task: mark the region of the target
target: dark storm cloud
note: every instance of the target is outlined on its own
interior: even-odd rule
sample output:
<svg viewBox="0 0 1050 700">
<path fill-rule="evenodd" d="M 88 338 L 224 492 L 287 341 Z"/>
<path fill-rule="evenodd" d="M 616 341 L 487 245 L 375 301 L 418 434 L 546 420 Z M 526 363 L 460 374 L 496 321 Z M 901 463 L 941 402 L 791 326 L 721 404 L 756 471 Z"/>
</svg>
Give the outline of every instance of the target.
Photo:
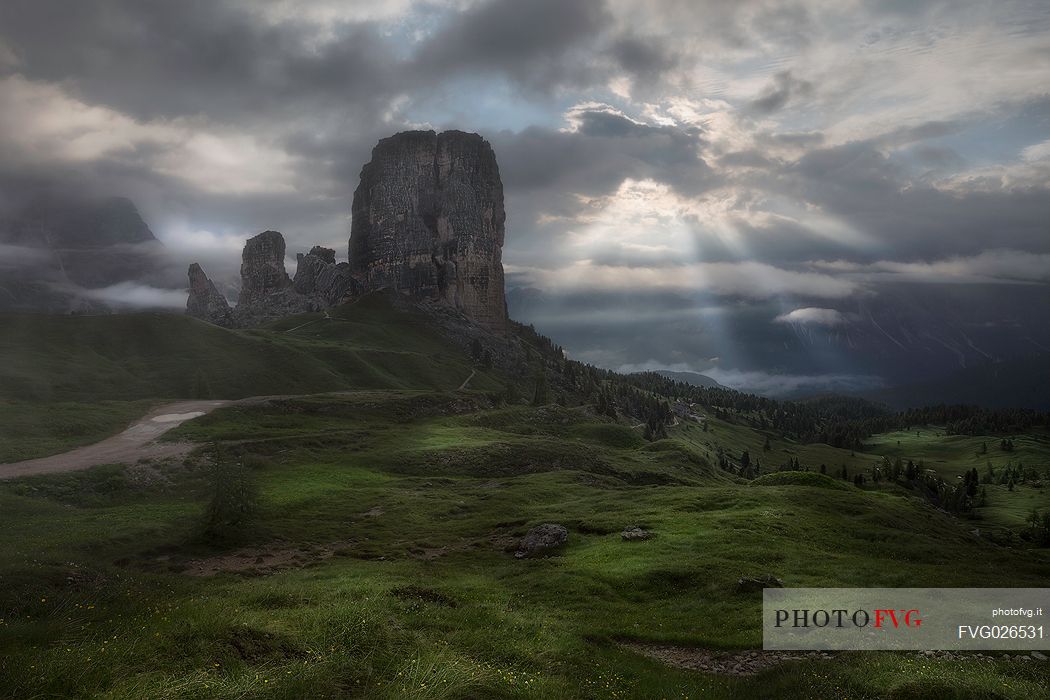
<svg viewBox="0 0 1050 700">
<path fill-rule="evenodd" d="M 610 54 L 621 68 L 632 75 L 643 78 L 654 78 L 674 69 L 679 61 L 678 56 L 660 39 L 652 38 L 646 39 L 630 36 L 624 36 L 614 42 L 609 50 Z"/>
<path fill-rule="evenodd" d="M 534 88 L 549 89 L 561 84 L 582 84 L 593 79 L 593 69 L 581 60 L 566 60 L 566 54 L 579 53 L 591 47 L 604 31 L 610 27 L 612 18 L 601 0 L 579 0 L 567 3 L 562 0 L 535 0 L 527 3 L 516 0 L 490 0 L 451 19 L 448 25 L 435 33 L 416 51 L 413 66 L 429 74 L 500 71 Z"/>
<path fill-rule="evenodd" d="M 762 95 L 751 102 L 751 107 L 759 112 L 770 113 L 780 110 L 792 100 L 807 97 L 813 93 L 814 87 L 811 82 L 797 78 L 789 71 L 782 71 L 774 76 L 772 84 L 766 89 Z"/>
<path fill-rule="evenodd" d="M 699 128 L 687 126 L 660 126 L 641 123 L 601 106 L 573 110 L 572 117 L 576 124 L 575 131 L 563 131 L 534 127 L 515 133 L 500 132 L 491 138 L 499 156 L 505 185 L 510 189 L 551 191 L 595 195 L 609 193 L 627 177 L 637 178 L 657 176 L 662 180 L 695 192 L 704 187 L 705 178 L 710 177 L 710 169 L 699 153 L 703 135 Z"/>
<path fill-rule="evenodd" d="M 350 198 L 376 140 L 406 128 L 462 128 L 481 132 L 495 147 L 508 198 L 507 261 L 511 284 L 530 284 L 532 274 L 579 264 L 633 274 L 621 293 L 548 293 L 541 327 L 605 364 L 679 363 L 706 353 L 734 356 L 740 369 L 776 368 L 784 342 L 803 342 L 775 318 L 831 301 L 807 299 L 792 278 L 815 270 L 861 295 L 881 294 L 894 275 L 937 281 L 992 266 L 998 280 L 1033 281 L 1033 254 L 1049 250 L 1050 102 L 1045 96 L 1047 11 L 1032 3 L 865 2 L 843 11 L 832 5 L 800 1 L 727 3 L 716 0 L 579 0 L 363 3 L 217 0 L 7 0 L 0 13 L 0 207 L 44 188 L 131 197 L 177 256 L 200 258 L 213 276 L 236 279 L 239 240 L 269 227 L 285 232 L 290 254 L 320 242 L 345 251 Z M 650 287 L 696 263 L 696 295 L 669 296 Z M 746 294 L 770 278 L 782 279 L 782 300 Z M 807 375 L 820 371 L 813 358 L 793 357 L 779 369 Z M 827 370 L 848 376 L 849 365 L 826 361 Z"/>
<path fill-rule="evenodd" d="M 0 173 L 0 187 L 8 196 L 3 212 L 12 213 L 39 196 L 46 195 L 60 200 L 72 197 L 94 199 L 105 198 L 117 192 L 131 199 L 156 235 L 176 233 L 167 237 L 163 269 L 150 282 L 155 286 L 182 287 L 185 283 L 186 266 L 191 262 L 200 262 L 219 283 L 233 283 L 239 278 L 240 248 L 243 240 L 263 230 L 274 229 L 284 232 L 289 240 L 289 254 L 308 250 L 312 242 L 329 244 L 341 241 L 344 249 L 349 227 L 340 221 L 344 208 L 344 201 L 255 193 L 234 194 L 203 192 L 182 180 L 158 173 L 143 165 L 130 165 L 117 161 L 100 160 L 90 164 L 56 171 L 44 169 L 40 172 Z M 202 222 L 223 222 L 213 228 L 216 238 L 201 240 L 194 233 Z"/>
<path fill-rule="evenodd" d="M 558 237 L 566 225 L 535 226 L 528 213 L 573 216 L 581 210 L 575 193 L 594 197 L 611 193 L 626 178 L 651 178 L 671 185 L 684 196 L 703 196 L 706 190 L 729 184 L 737 191 L 735 207 L 742 213 L 762 211 L 777 202 L 806 204 L 834 220 L 853 235 L 822 231 L 789 215 L 753 223 L 744 215 L 734 225 L 751 259 L 789 266 L 822 259 L 885 260 L 934 260 L 947 256 L 945 233 L 950 231 L 950 254 L 975 255 L 990 248 L 1014 248 L 1038 253 L 1050 249 L 1044 223 L 1050 216 L 1050 193 L 1045 186 L 989 189 L 942 189 L 912 168 L 917 159 L 953 158 L 949 149 L 918 150 L 927 141 L 958 133 L 965 127 L 955 122 L 931 122 L 900 129 L 869 140 L 821 147 L 825 137 L 820 132 L 788 133 L 759 136 L 757 143 L 807 149 L 798 160 L 784 160 L 761 148 L 725 153 L 708 165 L 701 128 L 644 124 L 607 109 L 593 108 L 574 112 L 575 132 L 531 128 L 516 134 L 501 133 L 492 139 L 500 158 L 509 201 L 523 216 L 511 219 L 512 230 L 527 238 L 525 244 L 511 242 L 518 250 L 544 246 L 551 236 Z M 591 254 L 596 263 L 633 266 L 671 263 L 680 252 L 629 253 L 611 243 L 605 251 Z M 708 232 L 709 221 L 697 220 L 694 238 L 707 261 L 731 260 L 740 256 L 723 239 Z"/>
<path fill-rule="evenodd" d="M 392 47 L 372 22 L 344 23 L 334 28 L 332 36 L 318 39 L 316 26 L 295 22 L 270 25 L 248 4 L 194 0 L 175 3 L 133 0 L 64 3 L 51 0 L 14 0 L 0 5 L 0 37 L 19 59 L 18 71 L 30 79 L 67 83 L 76 96 L 142 119 L 199 115 L 214 119 L 245 119 L 251 122 L 270 120 L 289 113 L 301 113 L 307 105 L 346 110 L 358 115 L 372 114 L 403 78 Z"/>
<path fill-rule="evenodd" d="M 944 147 L 932 146 L 918 146 L 910 153 L 919 163 L 925 166 L 941 168 L 945 168 L 954 166 L 957 167 L 964 165 L 966 161 L 953 149 Z"/>
<path fill-rule="evenodd" d="M 748 150 L 746 151 L 736 151 L 727 153 L 719 157 L 718 162 L 719 166 L 732 167 L 759 168 L 769 168 L 775 166 L 775 161 L 760 151 L 754 150 Z"/>
<path fill-rule="evenodd" d="M 761 136 L 759 141 L 764 141 L 777 146 L 790 146 L 798 148 L 810 148 L 815 146 L 819 146 L 824 143 L 824 134 L 819 131 L 786 131 Z"/>
<path fill-rule="evenodd" d="M 896 259 L 933 258 L 945 255 L 947 240 L 953 254 L 972 255 L 991 247 L 1004 247 L 1039 252 L 1050 251 L 1050 238 L 1046 234 L 1046 222 L 1050 216 L 1050 190 L 1045 183 L 1013 188 L 1000 187 L 985 189 L 961 188 L 945 189 L 913 176 L 903 160 L 881 150 L 881 139 L 814 150 L 783 170 L 778 183 L 786 194 L 818 205 L 872 236 L 881 245 L 860 257 L 893 255 Z"/>
<path fill-rule="evenodd" d="M 44 184 L 107 190 L 132 195 L 150 212 L 178 218 L 185 213 L 207 225 L 228 228 L 237 221 L 249 232 L 268 216 L 309 228 L 343 214 L 363 163 L 377 139 L 410 126 L 390 106 L 396 95 L 422 97 L 442 90 L 448 79 L 494 71 L 534 89 L 606 77 L 618 62 L 628 71 L 649 74 L 672 66 L 665 52 L 622 33 L 610 53 L 616 60 L 594 60 L 613 20 L 602 1 L 525 3 L 493 0 L 459 13 L 427 8 L 437 26 L 416 46 L 373 22 L 334 22 L 320 37 L 317 27 L 296 17 L 276 25 L 265 20 L 260 4 L 201 1 L 174 3 L 127 0 L 69 3 L 15 0 L 0 7 L 0 45 L 18 58 L 13 72 L 41 84 L 61 84 L 68 95 L 88 105 L 101 105 L 144 123 L 183 119 L 216 124 L 267 140 L 303 162 L 287 166 L 300 169 L 300 191 L 257 195 L 214 193 L 156 172 L 155 161 L 171 148 L 170 142 L 142 141 L 89 162 L 51 164 L 37 159 L 29 172 L 24 161 L 6 171 L 8 180 L 33 179 L 24 189 Z M 583 191 L 604 192 L 615 186 L 614 173 L 678 167 L 682 178 L 696 154 L 688 134 L 652 128 L 596 113 L 584 116 L 580 134 L 563 136 L 550 129 L 530 130 L 513 141 L 537 145 L 549 162 L 511 146 L 501 159 L 512 186 L 551 175 Z"/>
<path fill-rule="evenodd" d="M 955 134 L 965 129 L 965 124 L 959 121 L 930 121 L 894 129 L 872 141 L 874 145 L 885 147 L 896 147 Z"/>
<path fill-rule="evenodd" d="M 270 227 L 285 231 L 292 244 L 344 240 L 348 229 L 341 220 L 349 208 L 349 195 L 372 144 L 391 130 L 380 118 L 394 92 L 405 88 L 392 47 L 373 22 L 339 23 L 323 41 L 317 38 L 317 27 L 294 21 L 272 26 L 251 5 L 209 1 L 172 3 L 129 1 L 60 3 L 18 1 L 0 4 L 0 41 L 18 58 L 13 70 L 29 80 L 62 85 L 68 95 L 86 105 L 102 105 L 160 133 L 107 152 L 88 161 L 37 157 L 7 158 L 0 168 L 7 192 L 32 192 L 39 189 L 125 195 L 134 199 L 154 228 L 207 228 L 225 235 L 246 237 Z M 204 185 L 210 164 L 193 165 L 194 153 L 207 154 L 242 136 L 281 149 L 296 160 L 284 166 L 299 186 L 294 190 L 241 192 Z M 220 275 L 236 279 L 237 254 L 228 248 L 173 251 L 200 258 Z M 188 145 L 179 141 L 214 128 L 213 144 Z M 81 107 L 60 103 L 51 108 L 58 113 Z M 182 178 L 169 173 L 174 158 Z M 260 157 L 259 169 L 275 165 Z"/>
</svg>

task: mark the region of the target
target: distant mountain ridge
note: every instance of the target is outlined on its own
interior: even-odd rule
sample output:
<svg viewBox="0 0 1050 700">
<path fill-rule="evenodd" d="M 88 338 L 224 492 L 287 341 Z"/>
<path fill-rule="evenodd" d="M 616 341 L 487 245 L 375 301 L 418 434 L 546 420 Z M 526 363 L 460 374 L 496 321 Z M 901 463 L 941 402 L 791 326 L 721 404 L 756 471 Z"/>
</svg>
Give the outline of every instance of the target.
<svg viewBox="0 0 1050 700">
<path fill-rule="evenodd" d="M 960 404 L 975 405 L 987 408 L 1026 408 L 1050 411 L 1050 352 L 1030 356 L 964 368 L 944 377 L 863 393 L 864 398 L 885 404 L 897 410 L 940 404 Z"/>
<path fill-rule="evenodd" d="M 1050 351 L 1050 284 L 937 283 L 900 282 L 873 286 L 871 294 L 856 295 L 836 301 L 791 302 L 793 306 L 820 305 L 838 313 L 838 320 L 832 324 L 778 320 L 787 308 L 778 303 L 757 301 L 720 316 L 717 325 L 702 325 L 703 333 L 692 333 L 689 324 L 678 326 L 652 310 L 662 309 L 675 318 L 694 313 L 698 304 L 720 305 L 716 297 L 689 298 L 667 293 L 622 304 L 619 289 L 611 292 L 546 290 L 522 285 L 523 279 L 515 276 L 507 296 L 511 316 L 553 337 L 576 355 L 598 357 L 609 367 L 643 359 L 672 366 L 677 357 L 721 357 L 723 368 L 739 371 L 739 390 L 761 393 L 762 378 L 772 375 L 815 379 L 840 377 L 843 382 L 817 382 L 806 392 L 862 392 L 875 389 L 874 383 L 848 383 L 881 377 L 886 387 L 925 382 L 958 370 Z M 628 354 L 615 350 L 621 347 L 632 348 Z"/>
<path fill-rule="evenodd" d="M 684 371 L 656 370 L 656 373 L 669 379 L 694 386 L 705 388 L 726 388 L 714 379 L 705 375 L 699 373 Z"/>
<path fill-rule="evenodd" d="M 41 312 L 106 311 L 107 306 L 83 292 L 159 276 L 164 247 L 156 238 L 132 202 L 125 198 L 89 199 L 50 194 L 38 197 L 0 219 L 0 310 Z"/>
</svg>

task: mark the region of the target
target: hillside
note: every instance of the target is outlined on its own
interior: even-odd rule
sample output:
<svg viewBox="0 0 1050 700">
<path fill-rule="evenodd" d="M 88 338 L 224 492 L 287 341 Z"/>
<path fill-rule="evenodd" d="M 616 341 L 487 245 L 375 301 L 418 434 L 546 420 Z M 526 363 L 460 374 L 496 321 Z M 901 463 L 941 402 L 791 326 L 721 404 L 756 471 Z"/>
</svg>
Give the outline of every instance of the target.
<svg viewBox="0 0 1050 700">
<path fill-rule="evenodd" d="M 72 316 L 0 314 L 0 442 L 0 463 L 51 455 L 114 435 L 163 399 L 233 399 L 251 396 L 301 394 L 365 389 L 416 390 L 449 390 L 459 388 L 469 376 L 471 389 L 503 391 L 504 380 L 472 361 L 468 354 L 441 335 L 418 313 L 390 303 L 390 298 L 377 293 L 322 313 L 292 315 L 265 327 L 247 330 L 227 330 L 183 315 L 152 313 Z"/>
<path fill-rule="evenodd" d="M 409 312 L 395 309 L 378 294 L 332 311 L 330 319 L 319 313 L 288 317 L 272 327 L 238 331 L 224 329 L 181 315 L 153 313 L 89 316 L 0 315 L 0 398 L 41 401 L 87 401 L 168 398 L 237 398 L 255 395 L 309 393 L 363 388 L 410 389 L 454 389 L 474 370 L 470 358 Z M 481 370 L 470 384 L 477 388 L 498 387 L 489 374 Z"/>
<path fill-rule="evenodd" d="M 760 651 L 760 592 L 740 587 L 741 577 L 776 577 L 788 586 L 999 586 L 1039 586 L 1050 573 L 1046 551 L 997 546 L 969 533 L 973 526 L 925 504 L 910 490 L 890 484 L 865 488 L 810 472 L 767 473 L 750 482 L 717 465 L 718 456 L 748 449 L 768 463 L 793 454 L 808 465 L 843 460 L 858 470 L 873 456 L 779 440 L 762 453 L 763 433 L 719 419 L 673 427 L 669 438 L 649 443 L 624 421 L 596 415 L 590 406 L 489 407 L 477 392 L 361 391 L 226 408 L 184 425 L 174 438 L 198 441 L 203 449 L 187 465 L 151 464 L 0 482 L 0 609 L 9 612 L 0 628 L 0 685 L 16 696 L 201 697 L 549 697 L 840 697 L 846 687 L 850 697 L 1039 697 L 1048 676 L 1044 665 L 997 658 L 981 663 L 889 653 L 853 653 L 783 662 Z M 569 539 L 550 556 L 519 559 L 513 554 L 521 537 L 539 522 L 563 524 Z M 251 514 L 208 536 L 217 488 L 250 494 Z M 653 644 L 686 661 L 716 651 L 727 659 L 702 672 L 648 658 Z M 732 668 L 755 657 L 770 665 L 753 675 Z M 637 525 L 650 539 L 628 542 L 620 532 Z M 987 510 L 1016 491 L 995 486 Z M 1015 490 L 1039 499 L 1032 484 Z"/>
<path fill-rule="evenodd" d="M 909 654 L 869 653 L 786 659 L 761 650 L 760 593 L 739 582 L 780 580 L 786 586 L 1037 586 L 1050 575 L 1050 559 L 1027 520 L 1033 509 L 1046 512 L 1050 435 L 1041 429 L 1012 437 L 1008 450 L 988 435 L 949 436 L 938 426 L 876 435 L 856 450 L 802 437 L 832 418 L 878 419 L 884 412 L 857 398 L 781 403 L 716 387 L 683 386 L 654 373 L 623 376 L 566 360 L 552 340 L 515 325 L 523 368 L 507 371 L 504 357 L 491 370 L 438 331 L 432 320 L 380 293 L 321 312 L 291 316 L 251 330 L 226 330 L 180 315 L 1 317 L 0 458 L 58 451 L 107 433 L 161 398 L 271 396 L 221 408 L 185 423 L 164 438 L 197 445 L 186 459 L 160 459 L 0 481 L 0 685 L 15 696 L 202 697 L 838 697 L 846 687 L 854 697 L 1036 697 L 1050 675 L 1046 667 L 998 658 L 976 665 L 942 657 L 917 659 Z M 524 535 L 544 522 L 565 527 L 567 541 L 547 556 L 516 557 Z M 667 404 L 671 396 L 689 400 L 702 420 L 675 420 Z M 976 497 L 963 502 L 959 484 L 975 468 L 985 471 Z M 920 463 L 919 477 L 894 471 L 910 459 Z M 696 671 L 696 658 L 718 660 Z"/>
<path fill-rule="evenodd" d="M 165 438 L 198 445 L 186 460 L 156 460 L 0 481 L 0 574 L 0 685 L 17 697 L 489 697 L 839 697 L 844 687 L 852 697 L 1036 697 L 1049 676 L 1045 666 L 997 659 L 978 666 L 944 658 L 923 658 L 925 675 L 916 676 L 916 659 L 903 653 L 786 660 L 760 650 L 760 595 L 738 581 L 780 579 L 785 586 L 1003 586 L 1036 586 L 1050 574 L 1047 549 L 1035 547 L 1027 515 L 1048 506 L 1044 485 L 1050 440 L 1043 432 L 1014 437 L 1007 452 L 991 438 L 947 436 L 937 426 L 871 437 L 864 451 L 790 439 L 765 418 L 792 410 L 783 426 L 806 426 L 829 415 L 866 417 L 871 407 L 858 399 L 780 404 L 717 387 L 685 387 L 653 374 L 624 377 L 566 360 L 552 341 L 520 326 L 525 372 L 487 370 L 420 316 L 380 294 L 320 313 L 288 317 L 253 330 L 231 331 L 179 315 L 3 317 L 0 418 L 2 455 L 59 451 L 116 428 L 160 398 L 286 395 L 221 408 L 183 424 Z M 565 527 L 567 542 L 550 556 L 516 558 L 523 535 L 545 522 Z M 988 463 L 995 473 L 965 510 L 945 510 L 960 476 Z M 686 390 L 702 420 L 672 421 L 665 399 Z M 896 459 L 921 461 L 921 480 L 893 473 Z M 703 672 L 664 661 L 674 659 L 719 658 Z M 737 669 L 761 662 L 755 675 Z"/>
</svg>

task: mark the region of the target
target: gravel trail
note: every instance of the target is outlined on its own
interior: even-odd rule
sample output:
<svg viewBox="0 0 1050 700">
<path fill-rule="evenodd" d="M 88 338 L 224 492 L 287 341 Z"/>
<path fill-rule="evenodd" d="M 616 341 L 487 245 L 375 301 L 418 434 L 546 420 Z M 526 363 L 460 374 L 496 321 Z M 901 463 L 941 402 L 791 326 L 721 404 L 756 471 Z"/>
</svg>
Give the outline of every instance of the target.
<svg viewBox="0 0 1050 700">
<path fill-rule="evenodd" d="M 156 442 L 157 438 L 186 421 L 233 402 L 220 400 L 198 400 L 174 402 L 157 406 L 144 417 L 136 421 L 121 433 L 96 443 L 51 456 L 0 465 L 0 479 L 80 470 L 103 464 L 134 463 L 141 459 L 155 459 L 179 456 L 189 452 L 195 445 L 190 443 L 168 442 Z"/>
</svg>

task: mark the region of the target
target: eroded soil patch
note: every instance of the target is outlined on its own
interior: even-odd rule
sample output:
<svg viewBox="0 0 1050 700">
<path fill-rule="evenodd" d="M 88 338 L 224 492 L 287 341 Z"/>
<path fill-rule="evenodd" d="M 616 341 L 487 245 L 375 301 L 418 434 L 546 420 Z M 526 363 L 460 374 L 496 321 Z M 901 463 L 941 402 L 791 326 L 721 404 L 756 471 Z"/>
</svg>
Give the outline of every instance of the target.
<svg viewBox="0 0 1050 700">
<path fill-rule="evenodd" d="M 212 576 L 223 573 L 244 573 L 267 574 L 286 569 L 304 567 L 331 558 L 346 543 L 312 546 L 293 546 L 277 544 L 254 547 L 246 547 L 223 554 L 187 561 L 182 573 L 194 576 Z"/>
<path fill-rule="evenodd" d="M 673 667 L 715 674 L 737 676 L 753 675 L 785 663 L 813 659 L 832 659 L 831 653 L 816 651 L 781 651 L 759 650 L 726 651 L 636 642 L 622 642 L 621 646 L 634 652 L 657 660 Z"/>
</svg>

